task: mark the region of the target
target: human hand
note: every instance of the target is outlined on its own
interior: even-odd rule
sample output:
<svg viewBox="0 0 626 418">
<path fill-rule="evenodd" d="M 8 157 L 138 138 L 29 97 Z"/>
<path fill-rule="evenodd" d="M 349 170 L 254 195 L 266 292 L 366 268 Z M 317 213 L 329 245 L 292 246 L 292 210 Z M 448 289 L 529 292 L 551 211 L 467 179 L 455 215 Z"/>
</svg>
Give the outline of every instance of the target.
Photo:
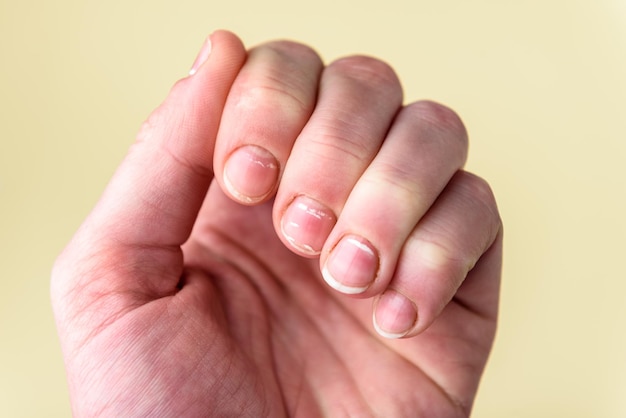
<svg viewBox="0 0 626 418">
<path fill-rule="evenodd" d="M 495 334 L 501 263 L 501 224 L 492 193 L 484 181 L 462 170 L 468 147 L 463 125 L 453 111 L 428 101 L 402 106 L 402 90 L 393 70 L 378 60 L 353 56 L 325 66 L 310 48 L 290 42 L 268 43 L 246 51 L 234 34 L 214 32 L 192 69 L 194 74 L 178 82 L 162 105 L 152 114 L 97 205 L 55 264 L 52 277 L 52 300 L 65 359 L 73 411 L 78 416 L 300 416 L 467 417 Z"/>
</svg>

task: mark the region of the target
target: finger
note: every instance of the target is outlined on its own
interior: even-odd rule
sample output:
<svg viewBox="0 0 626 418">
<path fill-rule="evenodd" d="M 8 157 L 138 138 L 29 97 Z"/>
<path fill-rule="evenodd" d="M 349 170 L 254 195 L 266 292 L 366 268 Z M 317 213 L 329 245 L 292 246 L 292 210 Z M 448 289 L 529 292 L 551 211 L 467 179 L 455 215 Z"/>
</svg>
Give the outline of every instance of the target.
<svg viewBox="0 0 626 418">
<path fill-rule="evenodd" d="M 276 198 L 273 215 L 275 226 L 284 243 L 294 251 L 304 256 L 317 256 L 341 211 L 350 191 L 378 150 L 395 114 L 401 105 L 402 91 L 399 81 L 391 68 L 380 61 L 365 57 L 349 57 L 334 62 L 324 70 L 320 83 L 319 98 L 313 114 L 295 143 L 285 169 Z"/>
<path fill-rule="evenodd" d="M 405 243 L 393 278 L 389 286 L 376 302 L 373 315 L 375 327 L 380 334 L 389 338 L 397 338 L 415 335 L 429 327 L 455 295 L 470 272 L 475 268 L 481 268 L 477 264 L 488 251 L 500 233 L 501 223 L 491 189 L 484 180 L 463 171 L 457 173 L 433 206 L 420 222 Z M 492 314 L 497 296 L 492 290 L 498 286 L 493 274 L 486 275 L 490 282 L 480 281 L 480 291 L 475 284 L 468 283 L 466 291 L 460 292 L 458 301 L 477 313 Z"/>
<path fill-rule="evenodd" d="M 318 81 L 323 65 L 318 55 L 308 47 L 297 43 L 283 41 L 265 44 L 251 50 L 247 60 L 236 79 L 227 100 L 218 134 L 214 158 L 216 177 L 222 188 L 234 199 L 245 204 L 256 204 L 272 196 L 276 189 L 280 175 L 296 138 L 312 113 L 315 103 Z"/>
<path fill-rule="evenodd" d="M 324 279 L 332 287 L 346 294 L 358 294 L 367 297 L 380 293 L 389 283 L 394 273 L 398 257 L 406 239 L 454 174 L 464 163 L 467 153 L 467 136 L 461 120 L 449 109 L 431 102 L 417 102 L 406 107 L 399 113 L 380 151 L 353 189 L 336 225 L 324 248 L 321 262 Z"/>
<path fill-rule="evenodd" d="M 144 123 L 136 143 L 116 173 L 88 223 L 94 235 L 110 241 L 112 245 L 125 245 L 151 247 L 180 246 L 187 238 L 212 177 L 212 156 L 215 137 L 228 91 L 245 58 L 245 51 L 239 39 L 231 33 L 220 31 L 211 36 L 198 57 L 207 59 L 204 63 L 196 62 L 192 71 L 193 75 L 178 82 L 162 105 Z"/>
</svg>

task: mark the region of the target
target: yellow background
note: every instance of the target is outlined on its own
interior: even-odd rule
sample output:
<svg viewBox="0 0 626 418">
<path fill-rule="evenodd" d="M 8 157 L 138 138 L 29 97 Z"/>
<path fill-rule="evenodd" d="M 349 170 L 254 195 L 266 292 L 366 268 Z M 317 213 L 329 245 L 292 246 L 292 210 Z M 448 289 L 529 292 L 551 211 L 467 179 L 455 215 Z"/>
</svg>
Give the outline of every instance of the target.
<svg viewBox="0 0 626 418">
<path fill-rule="evenodd" d="M 428 98 L 448 104 L 464 118 L 472 139 L 468 167 L 489 180 L 496 193 L 505 223 L 506 249 L 499 335 L 474 408 L 475 417 L 626 417 L 626 273 L 626 220 L 626 0 L 505 1 L 347 0 L 242 0 L 202 1 L 198 0 L 0 1 L 0 417 L 62 417 L 70 414 L 63 368 L 50 309 L 47 279 L 52 262 L 94 203 L 144 118 L 163 98 L 176 78 L 185 76 L 205 36 L 219 27 L 234 30 L 249 45 L 273 38 L 292 38 L 313 45 L 327 61 L 351 53 L 366 53 L 390 61 L 402 78 L 408 100 Z"/>
</svg>

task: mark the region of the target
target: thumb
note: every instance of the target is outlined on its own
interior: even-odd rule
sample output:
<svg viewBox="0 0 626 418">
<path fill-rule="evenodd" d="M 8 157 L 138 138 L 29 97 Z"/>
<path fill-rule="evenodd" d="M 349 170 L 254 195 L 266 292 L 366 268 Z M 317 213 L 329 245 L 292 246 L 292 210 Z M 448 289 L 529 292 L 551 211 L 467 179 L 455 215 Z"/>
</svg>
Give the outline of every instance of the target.
<svg viewBox="0 0 626 418">
<path fill-rule="evenodd" d="M 90 327 L 108 323 L 120 310 L 153 297 L 170 293 L 180 280 L 183 266 L 180 245 L 186 241 L 212 179 L 212 157 L 217 130 L 229 90 L 245 59 L 246 53 L 239 39 L 231 33 L 220 31 L 210 36 L 193 67 L 193 74 L 177 83 L 161 106 L 151 115 L 143 126 L 137 140 L 113 177 L 100 201 L 55 263 L 51 280 L 51 297 L 62 339 L 76 340 L 80 327 L 88 326 L 85 336 L 91 336 Z M 79 318 L 72 337 L 68 333 L 68 321 L 74 322 Z M 99 309 L 86 309 L 97 301 Z"/>
<path fill-rule="evenodd" d="M 142 127 L 137 140 L 115 175 L 93 213 L 87 221 L 88 228 L 100 238 L 111 244 L 138 247 L 164 247 L 179 246 L 187 239 L 212 178 L 212 161 L 215 140 L 222 112 L 229 90 L 245 59 L 246 53 L 241 41 L 233 34 L 223 31 L 217 31 L 208 38 L 190 72 L 190 76 L 177 82 L 162 105 L 154 111 Z"/>
</svg>

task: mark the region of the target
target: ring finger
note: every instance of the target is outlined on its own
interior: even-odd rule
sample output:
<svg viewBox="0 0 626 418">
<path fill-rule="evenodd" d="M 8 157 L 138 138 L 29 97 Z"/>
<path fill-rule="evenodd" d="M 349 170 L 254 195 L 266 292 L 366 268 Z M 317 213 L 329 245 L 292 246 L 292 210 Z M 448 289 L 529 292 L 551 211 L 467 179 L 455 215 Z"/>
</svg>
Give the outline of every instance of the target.
<svg viewBox="0 0 626 418">
<path fill-rule="evenodd" d="M 457 170 L 463 166 L 467 152 L 467 138 L 464 126 L 454 112 L 443 106 L 430 102 L 417 102 L 403 108 L 396 119 L 380 151 L 353 189 L 336 225 L 325 246 L 321 259 L 323 276 L 330 286 L 346 294 L 361 294 L 367 297 L 380 293 L 388 284 L 393 276 L 400 253 L 405 242 L 420 220 L 433 204 Z"/>
</svg>

